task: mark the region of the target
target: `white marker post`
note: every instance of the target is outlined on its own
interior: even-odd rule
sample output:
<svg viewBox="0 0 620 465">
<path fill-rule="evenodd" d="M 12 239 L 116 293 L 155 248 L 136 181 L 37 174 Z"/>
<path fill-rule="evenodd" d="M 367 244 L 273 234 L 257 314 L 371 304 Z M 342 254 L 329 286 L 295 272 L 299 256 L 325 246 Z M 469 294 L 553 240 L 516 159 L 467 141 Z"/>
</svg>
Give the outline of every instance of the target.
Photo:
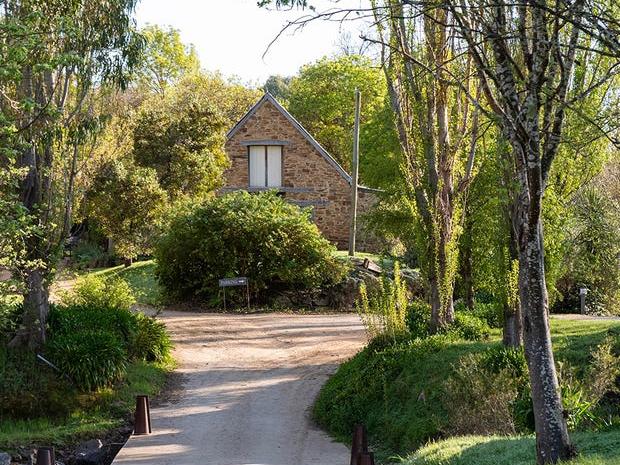
<svg viewBox="0 0 620 465">
<path fill-rule="evenodd" d="M 355 256 L 356 244 L 357 208 L 358 194 L 359 157 L 359 130 L 360 120 L 361 98 L 361 93 L 358 88 L 355 91 L 355 115 L 354 132 L 353 151 L 351 189 L 352 193 L 351 197 L 351 219 L 350 226 L 349 249 L 348 255 L 352 257 Z"/>
</svg>

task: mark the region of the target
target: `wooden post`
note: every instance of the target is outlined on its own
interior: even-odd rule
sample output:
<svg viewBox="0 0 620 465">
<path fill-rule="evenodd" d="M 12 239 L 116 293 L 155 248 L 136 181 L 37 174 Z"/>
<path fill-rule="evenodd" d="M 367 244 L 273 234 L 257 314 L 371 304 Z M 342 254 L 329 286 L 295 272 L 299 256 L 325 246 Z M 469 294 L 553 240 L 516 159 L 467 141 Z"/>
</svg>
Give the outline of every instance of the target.
<svg viewBox="0 0 620 465">
<path fill-rule="evenodd" d="M 353 153 L 352 167 L 351 194 L 351 215 L 350 226 L 349 247 L 349 251 L 348 255 L 352 257 L 355 256 L 356 242 L 357 216 L 358 187 L 359 167 L 359 131 L 360 119 L 361 97 L 361 92 L 356 88 L 355 95 L 355 117 L 354 130 Z"/>
</svg>

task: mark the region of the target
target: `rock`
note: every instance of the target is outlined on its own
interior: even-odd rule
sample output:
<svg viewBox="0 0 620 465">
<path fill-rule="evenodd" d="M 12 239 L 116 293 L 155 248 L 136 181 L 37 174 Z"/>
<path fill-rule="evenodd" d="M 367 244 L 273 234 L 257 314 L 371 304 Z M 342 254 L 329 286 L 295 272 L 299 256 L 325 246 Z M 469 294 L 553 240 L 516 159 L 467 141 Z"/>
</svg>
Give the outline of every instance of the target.
<svg viewBox="0 0 620 465">
<path fill-rule="evenodd" d="M 286 309 L 288 309 L 294 306 L 292 301 L 290 297 L 283 293 L 274 298 L 271 304 L 277 308 Z"/>
<path fill-rule="evenodd" d="M 78 446 L 75 452 L 74 457 L 76 465 L 99 465 L 106 454 L 106 452 L 102 442 L 98 439 L 94 439 L 82 443 Z"/>
<path fill-rule="evenodd" d="M 10 465 L 11 463 L 11 455 L 8 455 L 10 454 L 4 452 L 0 452 L 0 465 Z"/>
</svg>

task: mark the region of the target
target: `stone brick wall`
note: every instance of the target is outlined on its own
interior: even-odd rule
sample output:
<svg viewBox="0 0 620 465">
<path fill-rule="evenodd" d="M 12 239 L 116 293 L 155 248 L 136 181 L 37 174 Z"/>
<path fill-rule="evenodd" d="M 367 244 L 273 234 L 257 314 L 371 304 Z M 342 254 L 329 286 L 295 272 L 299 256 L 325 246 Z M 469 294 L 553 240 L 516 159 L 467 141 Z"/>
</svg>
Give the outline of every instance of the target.
<svg viewBox="0 0 620 465">
<path fill-rule="evenodd" d="M 230 166 L 224 174 L 225 182 L 222 192 L 241 189 L 248 190 L 249 182 L 247 143 L 251 141 L 276 140 L 285 143 L 282 148 L 282 194 L 286 200 L 304 206 L 312 207 L 314 221 L 325 236 L 340 249 L 348 249 L 350 207 L 350 187 L 348 181 L 330 164 L 280 111 L 270 102 L 266 100 L 246 122 L 243 127 L 239 128 L 227 142 L 225 148 L 230 160 Z M 361 191 L 358 212 L 362 212 L 374 203 L 374 194 Z"/>
</svg>

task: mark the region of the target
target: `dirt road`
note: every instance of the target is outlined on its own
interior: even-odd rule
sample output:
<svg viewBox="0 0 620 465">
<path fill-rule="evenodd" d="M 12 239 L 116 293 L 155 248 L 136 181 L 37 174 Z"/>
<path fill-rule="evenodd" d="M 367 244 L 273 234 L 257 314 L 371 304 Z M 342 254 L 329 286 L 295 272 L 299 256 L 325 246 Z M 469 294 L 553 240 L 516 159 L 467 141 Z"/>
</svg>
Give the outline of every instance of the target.
<svg viewBox="0 0 620 465">
<path fill-rule="evenodd" d="M 183 387 L 169 402 L 152 410 L 153 435 L 132 437 L 113 462 L 119 465 L 345 465 L 349 462 L 348 449 L 341 444 L 332 442 L 328 436 L 313 425 L 309 417 L 309 408 L 323 383 L 342 361 L 354 354 L 364 343 L 363 328 L 357 315 L 309 315 L 271 314 L 242 315 L 166 312 L 162 316 L 172 333 L 176 346 L 175 353 L 183 379 Z"/>
</svg>

